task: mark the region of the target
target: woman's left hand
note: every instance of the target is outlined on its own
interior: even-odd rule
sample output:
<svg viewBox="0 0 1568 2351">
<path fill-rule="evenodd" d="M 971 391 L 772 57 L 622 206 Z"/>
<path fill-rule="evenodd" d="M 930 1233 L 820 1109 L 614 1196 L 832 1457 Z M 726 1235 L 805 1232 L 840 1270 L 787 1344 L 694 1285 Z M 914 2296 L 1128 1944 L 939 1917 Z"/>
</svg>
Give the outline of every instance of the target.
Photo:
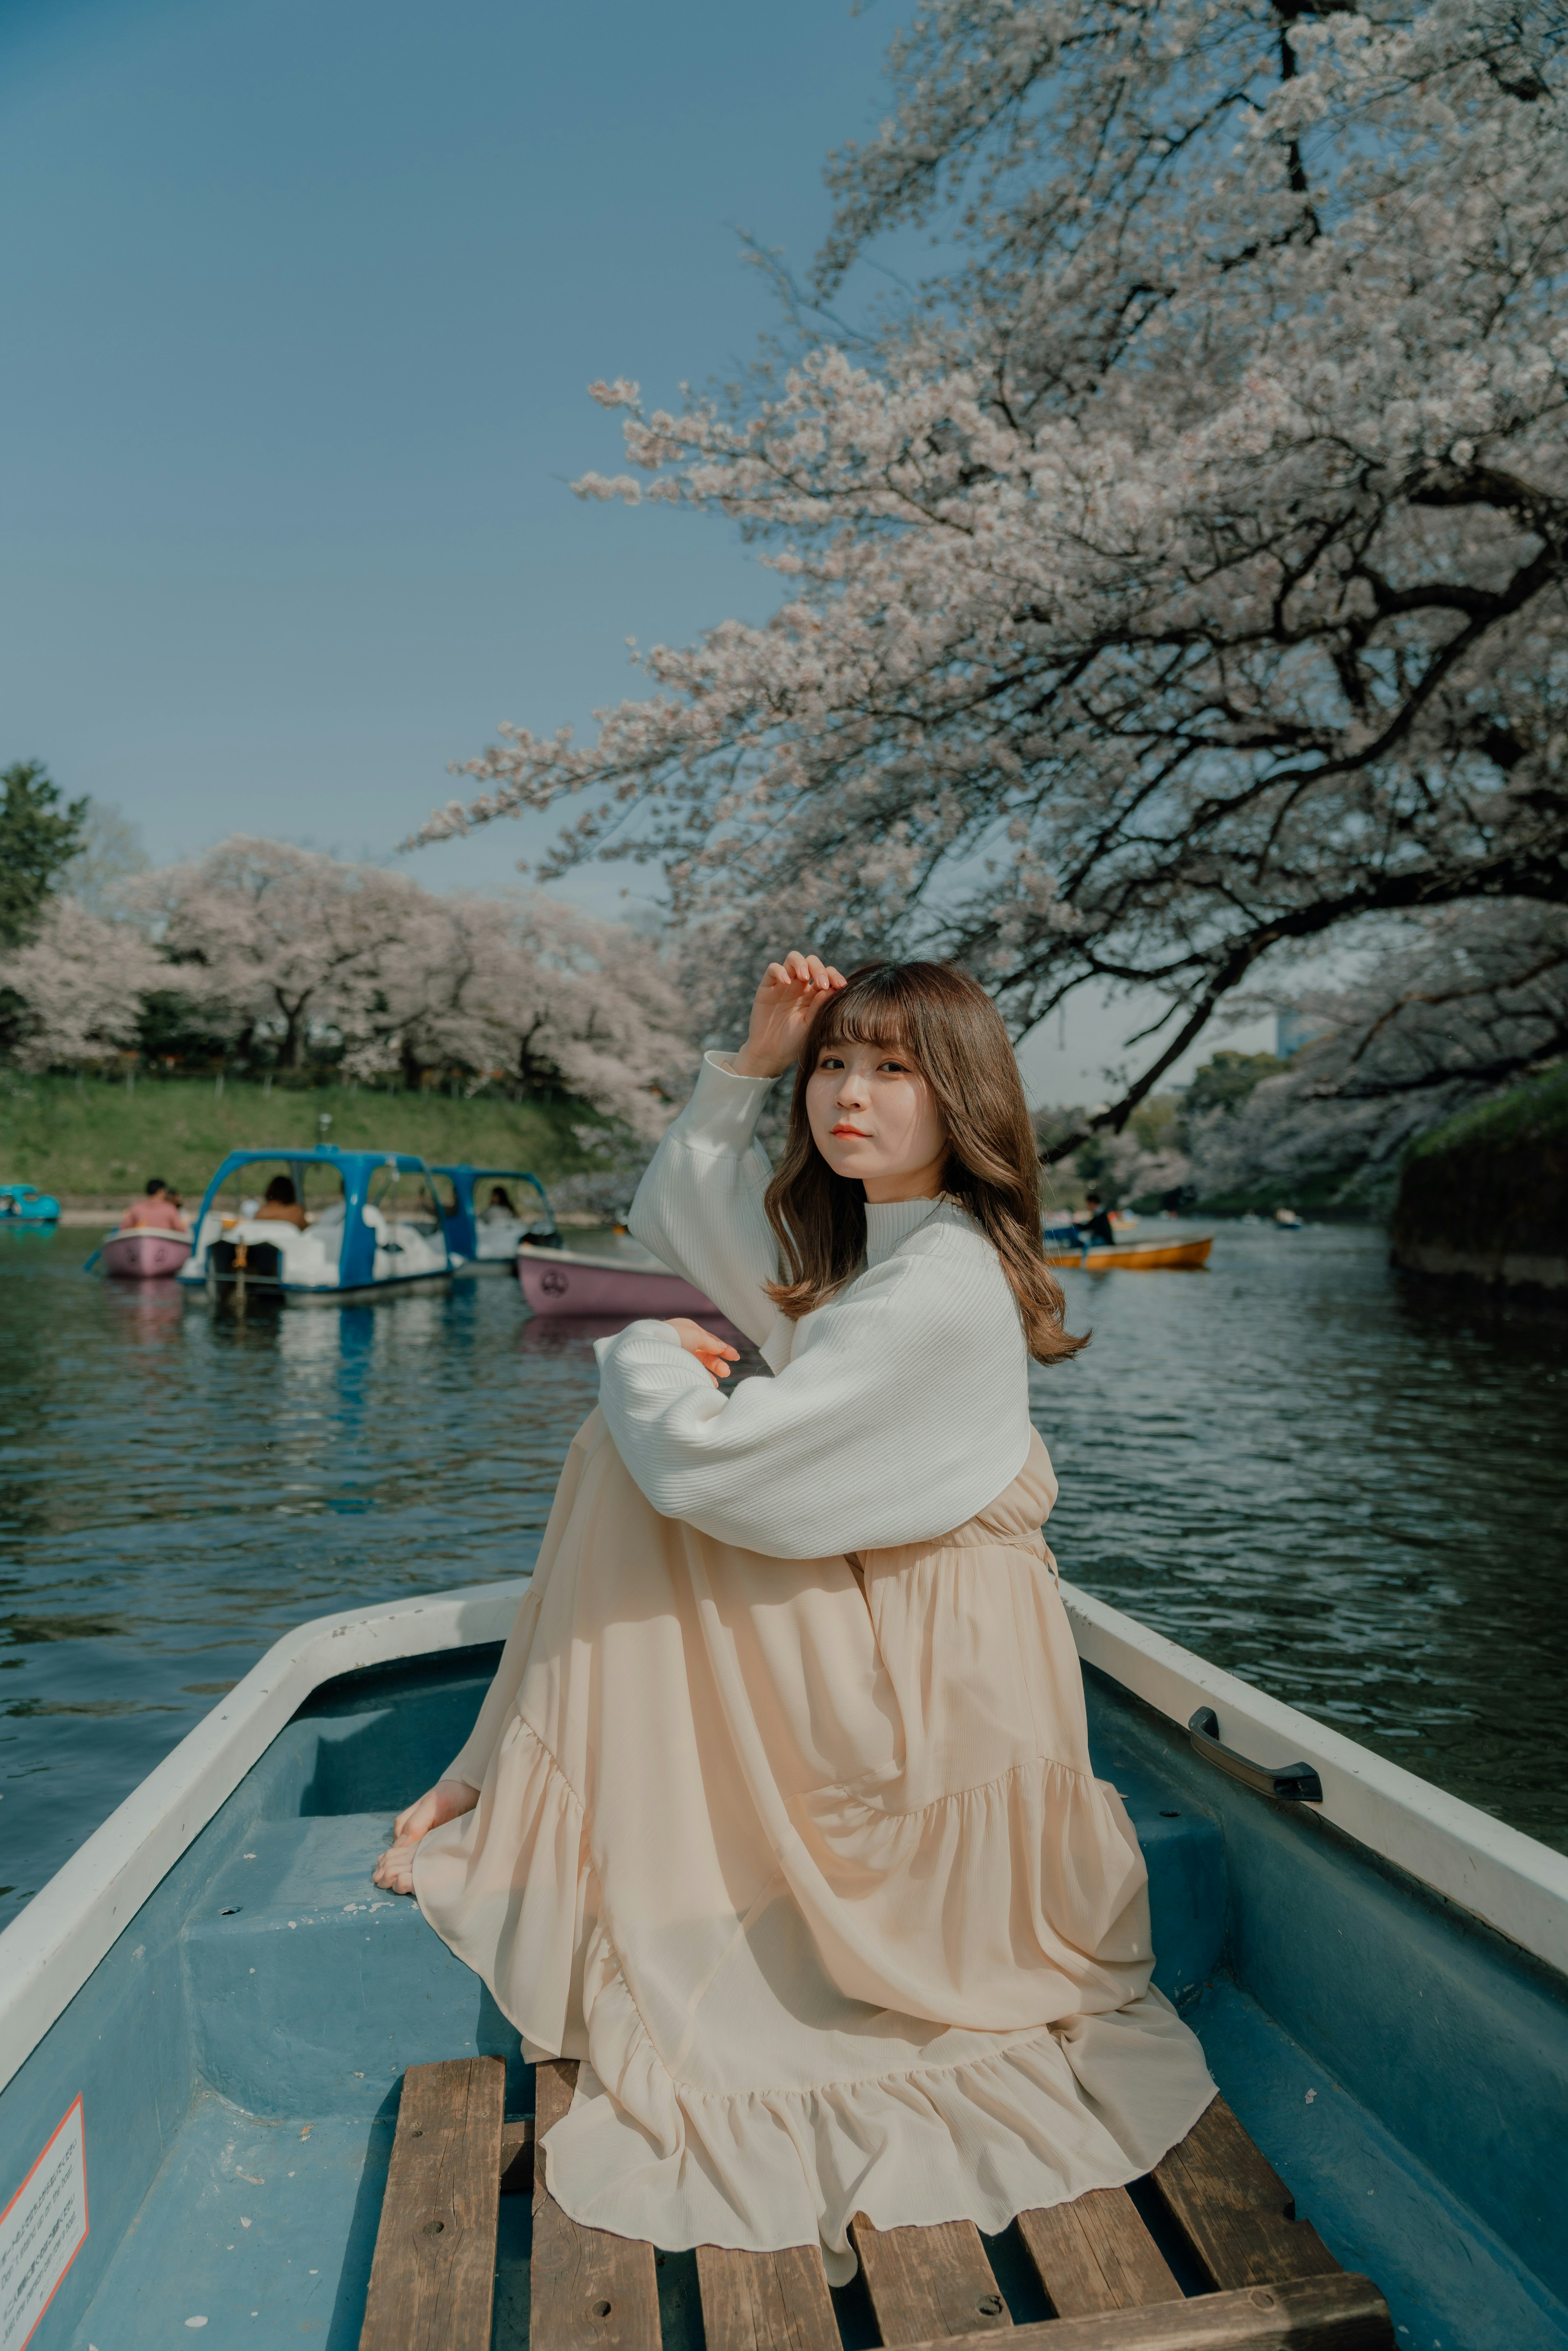
<svg viewBox="0 0 1568 2351">
<path fill-rule="evenodd" d="M 728 1376 L 729 1365 L 739 1360 L 739 1351 L 718 1339 L 689 1318 L 676 1317 L 667 1319 L 685 1350 L 693 1353 L 716 1383 Z"/>
</svg>

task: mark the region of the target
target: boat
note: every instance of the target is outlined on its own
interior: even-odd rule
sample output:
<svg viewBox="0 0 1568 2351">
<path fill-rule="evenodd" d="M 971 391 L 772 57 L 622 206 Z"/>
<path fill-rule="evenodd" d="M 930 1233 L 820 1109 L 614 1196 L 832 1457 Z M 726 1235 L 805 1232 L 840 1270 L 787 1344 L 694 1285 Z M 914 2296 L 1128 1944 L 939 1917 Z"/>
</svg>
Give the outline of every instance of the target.
<svg viewBox="0 0 1568 2351">
<path fill-rule="evenodd" d="M 1061 1587 L 1082 1657 L 1095 1768 L 1123 1792 L 1149 1865 L 1158 1985 L 1198 2031 L 1222 2096 L 1146 2180 L 1036 2215 L 984 2241 L 970 2227 L 856 2233 L 864 2278 L 828 2301 L 817 2254 L 663 2251 L 577 2229 L 538 2182 L 529 2222 L 533 2142 L 570 2094 L 570 2067 L 522 2063 L 517 2034 L 410 1903 L 370 1883 L 394 1811 L 438 1776 L 474 1719 L 527 1578 L 319 1617 L 278 1641 L 104 1823 L 0 1938 L 0 2343 L 41 2351 L 148 2351 L 199 2333 L 215 2346 L 514 2351 L 696 2351 L 700 2299 L 709 2351 L 837 2351 L 839 2342 L 904 2344 L 1030 2324 L 1027 2351 L 1562 2351 L 1568 2343 L 1568 1860 L 1075 1589 Z"/>
<path fill-rule="evenodd" d="M 1152 1241 L 1096 1245 L 1085 1252 L 1080 1241 L 1075 1247 L 1048 1228 L 1044 1236 L 1047 1263 L 1054 1267 L 1076 1267 L 1088 1271 L 1197 1270 L 1206 1267 L 1214 1241 L 1211 1234 L 1168 1241 Z"/>
<path fill-rule="evenodd" d="M 37 1225 L 58 1222 L 61 1206 L 57 1199 L 28 1183 L 0 1184 L 0 1222 L 16 1224 Z"/>
<path fill-rule="evenodd" d="M 194 1224 L 191 1253 L 177 1277 L 185 1288 L 275 1296 L 288 1303 L 342 1303 L 444 1285 L 455 1268 L 424 1161 L 412 1154 L 285 1147 L 232 1152 L 221 1164 L 209 1185 Z M 259 1202 L 240 1180 L 248 1170 L 250 1188 L 265 1188 L 262 1169 L 287 1175 L 308 1217 L 306 1227 L 258 1216 Z M 321 1204 L 312 1215 L 312 1193 Z"/>
<path fill-rule="evenodd" d="M 192 1237 L 167 1228 L 125 1226 L 108 1236 L 96 1254 L 107 1277 L 138 1280 L 166 1278 L 178 1274 L 192 1255 Z"/>
<path fill-rule="evenodd" d="M 518 1245 L 525 1241 L 537 1248 L 559 1249 L 561 1240 L 547 1189 L 538 1176 L 523 1169 L 472 1165 L 463 1163 L 431 1166 L 451 1253 L 465 1261 L 463 1270 L 472 1273 L 511 1273 Z M 538 1207 L 529 1218 L 516 1213 L 497 1216 L 474 1205 L 476 1186 L 528 1186 L 537 1196 Z"/>
<path fill-rule="evenodd" d="M 663 1319 L 678 1315 L 714 1318 L 720 1311 L 706 1296 L 629 1237 L 612 1252 L 580 1251 L 559 1246 L 545 1249 L 528 1242 L 518 1247 L 516 1259 L 518 1280 L 529 1308 L 538 1315 L 591 1316 L 623 1322 L 643 1318 Z"/>
</svg>

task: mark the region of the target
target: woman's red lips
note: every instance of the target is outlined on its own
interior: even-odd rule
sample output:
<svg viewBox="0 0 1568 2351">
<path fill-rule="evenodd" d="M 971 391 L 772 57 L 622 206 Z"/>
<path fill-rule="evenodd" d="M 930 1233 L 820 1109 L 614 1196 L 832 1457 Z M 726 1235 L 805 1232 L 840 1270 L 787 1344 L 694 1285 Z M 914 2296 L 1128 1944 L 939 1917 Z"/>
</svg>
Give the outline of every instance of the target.
<svg viewBox="0 0 1568 2351">
<path fill-rule="evenodd" d="M 833 1135 L 867 1139 L 862 1131 L 841 1122 L 831 1130 Z"/>
</svg>

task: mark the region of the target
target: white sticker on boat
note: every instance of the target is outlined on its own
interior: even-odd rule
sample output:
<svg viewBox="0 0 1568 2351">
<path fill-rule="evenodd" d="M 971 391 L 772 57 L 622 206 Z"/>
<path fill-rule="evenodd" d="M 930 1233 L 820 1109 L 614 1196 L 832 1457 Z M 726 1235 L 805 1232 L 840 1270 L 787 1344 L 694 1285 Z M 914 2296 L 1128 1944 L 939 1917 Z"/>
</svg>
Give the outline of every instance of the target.
<svg viewBox="0 0 1568 2351">
<path fill-rule="evenodd" d="M 0 2351 L 24 2351 L 89 2231 L 82 2098 L 78 2095 L 0 2216 Z"/>
</svg>

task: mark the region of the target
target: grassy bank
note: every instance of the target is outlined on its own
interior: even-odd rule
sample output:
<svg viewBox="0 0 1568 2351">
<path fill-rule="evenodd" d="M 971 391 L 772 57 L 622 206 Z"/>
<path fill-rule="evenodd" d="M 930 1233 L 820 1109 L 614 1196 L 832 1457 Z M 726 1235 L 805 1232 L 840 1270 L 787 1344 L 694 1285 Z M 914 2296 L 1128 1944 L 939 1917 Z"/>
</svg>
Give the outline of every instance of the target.
<svg viewBox="0 0 1568 2351">
<path fill-rule="evenodd" d="M 1568 1134 L 1568 1063 L 1550 1071 L 1543 1078 L 1520 1084 L 1490 1101 L 1461 1113 L 1415 1140 L 1406 1156 L 1414 1161 L 1444 1155 L 1456 1150 L 1503 1150 L 1526 1140 L 1555 1141 Z"/>
<path fill-rule="evenodd" d="M 402 1149 L 433 1161 L 528 1167 L 549 1183 L 595 1165 L 572 1130 L 593 1120 L 580 1103 L 540 1104 L 335 1087 L 297 1089 L 227 1081 L 220 1097 L 211 1081 L 141 1078 L 131 1092 L 122 1081 L 48 1077 L 0 1081 L 0 1182 L 26 1181 L 56 1194 L 68 1207 L 116 1205 L 158 1174 L 192 1199 L 199 1197 L 219 1160 L 232 1149 L 315 1145 L 319 1115 L 330 1115 L 329 1142 L 340 1148 Z"/>
</svg>

